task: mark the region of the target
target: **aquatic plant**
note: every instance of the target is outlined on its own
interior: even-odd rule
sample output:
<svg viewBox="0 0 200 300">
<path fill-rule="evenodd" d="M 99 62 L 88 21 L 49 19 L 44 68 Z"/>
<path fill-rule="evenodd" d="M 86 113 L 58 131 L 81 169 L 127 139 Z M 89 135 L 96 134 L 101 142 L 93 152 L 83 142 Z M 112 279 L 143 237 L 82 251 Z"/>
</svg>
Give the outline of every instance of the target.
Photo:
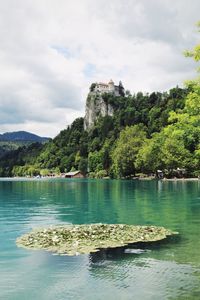
<svg viewBox="0 0 200 300">
<path fill-rule="evenodd" d="M 89 224 L 85 225 L 77 225 L 55 226 L 51 226 L 47 228 L 39 228 L 18 238 L 16 242 L 18 246 L 30 249 L 43 249 L 62 255 L 73 255 L 86 254 L 99 251 L 100 249 L 113 248 L 119 247 L 138 242 L 149 242 L 161 240 L 175 233 L 163 227 L 149 226 L 137 226 L 121 224 Z"/>
</svg>

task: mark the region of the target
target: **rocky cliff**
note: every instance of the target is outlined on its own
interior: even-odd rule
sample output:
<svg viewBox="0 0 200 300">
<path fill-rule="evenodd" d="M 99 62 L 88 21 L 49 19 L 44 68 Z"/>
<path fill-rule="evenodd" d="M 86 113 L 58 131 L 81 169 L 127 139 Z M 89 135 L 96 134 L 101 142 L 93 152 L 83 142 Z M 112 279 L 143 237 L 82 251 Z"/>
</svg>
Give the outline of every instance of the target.
<svg viewBox="0 0 200 300">
<path fill-rule="evenodd" d="M 89 130 L 95 123 L 95 122 L 99 116 L 112 116 L 114 112 L 113 108 L 110 104 L 106 103 L 101 94 L 99 92 L 99 94 L 95 92 L 89 92 L 86 102 L 86 107 L 84 121 L 84 128 L 85 130 Z"/>
</svg>

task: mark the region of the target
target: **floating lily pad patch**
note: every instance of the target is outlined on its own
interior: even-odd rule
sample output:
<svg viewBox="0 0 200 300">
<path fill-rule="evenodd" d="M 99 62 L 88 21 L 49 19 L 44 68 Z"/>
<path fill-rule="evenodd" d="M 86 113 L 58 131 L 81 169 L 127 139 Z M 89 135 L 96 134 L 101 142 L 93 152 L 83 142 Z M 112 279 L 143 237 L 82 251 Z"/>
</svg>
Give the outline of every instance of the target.
<svg viewBox="0 0 200 300">
<path fill-rule="evenodd" d="M 39 250 L 43 249 L 49 251 L 62 255 L 72 255 L 87 254 L 98 251 L 101 249 L 114 248 L 128 245 L 129 244 L 140 242 L 149 242 L 158 241 L 164 239 L 168 236 L 175 234 L 176 233 L 162 227 L 150 226 L 137 226 L 121 224 L 91 224 L 87 225 L 77 225 L 55 226 L 51 226 L 47 228 L 40 228 L 36 229 L 31 232 L 20 237 L 16 240 L 17 246 L 25 248 Z"/>
</svg>

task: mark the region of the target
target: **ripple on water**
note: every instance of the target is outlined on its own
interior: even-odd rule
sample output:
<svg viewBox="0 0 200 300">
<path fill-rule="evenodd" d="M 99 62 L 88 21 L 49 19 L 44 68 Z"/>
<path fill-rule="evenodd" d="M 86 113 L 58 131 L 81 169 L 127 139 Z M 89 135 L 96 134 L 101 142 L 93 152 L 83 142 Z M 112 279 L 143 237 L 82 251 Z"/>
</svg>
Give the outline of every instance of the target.
<svg viewBox="0 0 200 300">
<path fill-rule="evenodd" d="M 171 183 L 114 181 L 62 181 L 18 182 L 0 182 L 0 299 L 11 300 L 36 300 L 61 300 L 65 299 L 98 300 L 106 299 L 113 300 L 141 300 L 172 300 L 199 300 L 200 290 L 200 259 L 199 255 L 200 241 L 199 236 L 200 216 L 199 196 L 200 186 L 196 183 Z M 91 222 L 139 224 L 144 225 L 149 224 L 163 226 L 175 231 L 180 231 L 180 239 L 167 241 L 150 247 L 137 247 L 143 251 L 127 247 L 135 253 L 125 253 L 119 250 L 95 253 L 90 255 L 83 255 L 76 257 L 67 257 L 53 256 L 49 253 L 41 251 L 38 252 L 17 248 L 15 244 L 15 239 L 35 227 L 52 224 L 61 224 L 65 223 L 82 224 Z"/>
</svg>

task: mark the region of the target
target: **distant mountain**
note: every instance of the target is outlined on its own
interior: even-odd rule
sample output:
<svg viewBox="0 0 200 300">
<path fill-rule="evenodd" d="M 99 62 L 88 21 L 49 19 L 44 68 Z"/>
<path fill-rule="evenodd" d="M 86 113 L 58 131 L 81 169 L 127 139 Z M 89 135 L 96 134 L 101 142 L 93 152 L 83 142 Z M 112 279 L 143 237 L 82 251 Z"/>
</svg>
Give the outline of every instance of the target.
<svg viewBox="0 0 200 300">
<path fill-rule="evenodd" d="M 37 135 L 24 131 L 19 131 L 17 132 L 9 132 L 2 134 L 0 134 L 0 158 L 1 158 L 6 154 L 11 151 L 16 150 L 19 148 L 24 146 L 27 147 L 31 144 L 34 143 L 38 143 L 42 144 L 47 142 L 51 139 L 46 137 L 41 137 Z"/>
<path fill-rule="evenodd" d="M 7 132 L 3 134 L 0 134 L 0 141 L 4 141 L 19 142 L 17 141 L 26 142 L 38 142 L 42 143 L 47 142 L 50 138 L 45 137 L 41 137 L 32 133 L 24 131 L 18 131 L 16 132 Z"/>
</svg>

